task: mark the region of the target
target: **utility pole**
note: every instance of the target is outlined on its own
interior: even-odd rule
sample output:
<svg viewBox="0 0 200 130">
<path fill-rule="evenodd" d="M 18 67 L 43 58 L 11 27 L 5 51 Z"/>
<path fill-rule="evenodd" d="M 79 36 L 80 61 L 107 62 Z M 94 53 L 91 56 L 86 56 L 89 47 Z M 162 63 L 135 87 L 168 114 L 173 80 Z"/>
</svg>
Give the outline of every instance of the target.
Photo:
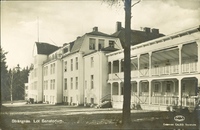
<svg viewBox="0 0 200 130">
<path fill-rule="evenodd" d="M 122 122 L 122 123 L 124 127 L 128 127 L 130 125 L 131 121 L 131 114 L 130 110 L 131 100 L 131 62 L 130 55 L 131 37 L 131 9 L 134 5 L 138 4 L 141 0 L 140 0 L 132 5 L 131 2 L 131 0 L 125 0 L 124 4 L 125 8 L 125 37 L 124 54 L 124 88 L 123 105 Z"/>
<path fill-rule="evenodd" d="M 124 7 L 125 5 L 125 37 L 124 54 L 124 94 L 123 101 L 124 99 L 123 106 L 122 123 L 125 127 L 131 123 L 130 108 L 131 90 L 131 85 L 130 81 L 131 77 L 130 64 L 131 66 L 130 59 L 130 54 L 131 30 L 131 0 L 125 0 Z"/>
</svg>

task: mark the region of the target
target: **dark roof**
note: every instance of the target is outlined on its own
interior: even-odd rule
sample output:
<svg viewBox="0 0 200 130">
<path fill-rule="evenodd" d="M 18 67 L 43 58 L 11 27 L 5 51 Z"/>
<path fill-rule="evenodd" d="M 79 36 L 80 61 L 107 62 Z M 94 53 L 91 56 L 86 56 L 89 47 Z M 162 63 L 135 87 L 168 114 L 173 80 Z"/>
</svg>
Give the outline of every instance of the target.
<svg viewBox="0 0 200 130">
<path fill-rule="evenodd" d="M 112 47 L 105 47 L 107 48 L 102 48 L 101 51 L 115 51 L 120 50 Z"/>
<path fill-rule="evenodd" d="M 70 45 L 71 50 L 70 54 L 71 53 L 79 51 L 82 45 L 85 35 L 81 37 L 80 37 L 76 40 L 74 41 L 72 45 Z"/>
<path fill-rule="evenodd" d="M 87 36 L 87 34 L 92 35 L 100 36 L 111 37 L 115 37 L 111 35 L 110 35 L 97 31 L 93 31 L 89 33 L 86 33 Z"/>
<path fill-rule="evenodd" d="M 165 35 L 158 33 L 160 34 L 151 33 L 153 32 L 148 33 L 143 31 L 133 30 L 131 30 L 131 45 L 134 45 L 144 42 L 154 39 L 164 36 L 165 36 Z M 116 32 L 113 34 L 111 35 L 117 37 L 120 39 L 123 49 L 124 48 L 125 40 L 125 30 L 123 27 L 120 31 Z"/>
<path fill-rule="evenodd" d="M 49 43 L 35 42 L 36 44 L 37 50 L 37 54 L 43 54 L 48 55 L 55 51 L 59 49 L 60 48 L 54 45 L 49 44 Z"/>
</svg>

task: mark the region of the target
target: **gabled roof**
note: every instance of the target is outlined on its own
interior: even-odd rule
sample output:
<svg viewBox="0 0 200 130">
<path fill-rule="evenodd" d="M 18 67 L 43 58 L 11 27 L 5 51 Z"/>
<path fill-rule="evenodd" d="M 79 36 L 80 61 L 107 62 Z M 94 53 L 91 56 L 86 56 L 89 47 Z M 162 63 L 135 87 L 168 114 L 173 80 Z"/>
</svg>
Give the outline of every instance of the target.
<svg viewBox="0 0 200 130">
<path fill-rule="evenodd" d="M 143 31 L 134 30 L 131 30 L 131 45 L 134 45 L 144 42 L 154 39 L 164 36 L 166 35 L 160 34 L 160 33 L 156 35 L 155 33 L 150 33 L 152 32 L 148 33 Z M 123 27 L 120 31 L 116 32 L 113 34 L 111 35 L 117 37 L 120 39 L 123 49 L 124 48 L 125 40 L 125 30 Z"/>
<path fill-rule="evenodd" d="M 48 43 L 39 42 L 35 42 L 36 44 L 37 50 L 37 54 L 43 54 L 48 55 L 55 51 L 59 49 L 59 47 L 52 45 Z"/>
</svg>

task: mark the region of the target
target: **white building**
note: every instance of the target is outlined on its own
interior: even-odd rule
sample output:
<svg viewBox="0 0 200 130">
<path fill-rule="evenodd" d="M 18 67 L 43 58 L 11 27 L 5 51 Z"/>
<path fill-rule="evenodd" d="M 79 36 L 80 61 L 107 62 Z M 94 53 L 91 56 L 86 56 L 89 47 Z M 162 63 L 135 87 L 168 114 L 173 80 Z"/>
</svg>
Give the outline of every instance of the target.
<svg viewBox="0 0 200 130">
<path fill-rule="evenodd" d="M 29 72 L 28 85 L 29 85 L 28 90 L 28 98 L 33 98 L 34 100 L 34 102 L 43 102 L 43 77 L 43 63 L 47 58 L 47 56 L 58 49 L 58 47 L 51 45 L 46 43 L 36 42 L 33 49 L 33 60 L 34 69 Z"/>
<path fill-rule="evenodd" d="M 190 107 L 195 107 L 197 100 L 198 95 L 197 95 L 200 84 L 200 30 L 199 26 L 197 27 L 191 28 L 183 31 L 149 41 L 136 45 L 131 46 L 131 83 L 132 87 L 131 94 L 131 100 L 132 104 L 140 103 L 143 109 L 151 109 L 166 110 L 167 106 L 174 105 L 178 105 Z M 120 50 L 107 54 L 108 57 L 109 67 L 111 70 L 109 74 L 109 78 L 108 82 L 111 87 L 112 102 L 114 108 L 122 108 L 123 100 L 123 87 L 127 87 L 123 85 L 124 76 L 123 67 L 123 63 L 124 55 L 123 50 Z"/>
<path fill-rule="evenodd" d="M 76 105 L 89 103 L 94 104 L 100 104 L 100 99 L 108 94 L 110 90 L 107 86 L 107 58 L 104 54 L 108 52 L 117 50 L 122 48 L 121 44 L 118 38 L 99 32 L 97 27 L 94 27 L 92 32 L 86 34 L 81 37 L 79 37 L 73 42 L 68 44 L 63 47 L 63 59 L 62 57 L 64 69 L 63 70 L 63 101 L 67 103 L 65 104 Z"/>
<path fill-rule="evenodd" d="M 39 102 L 45 102 L 53 104 L 64 103 L 64 104 L 73 105 L 101 104 L 105 100 L 112 100 L 112 104 L 114 108 L 122 108 L 123 98 L 123 87 L 125 87 L 123 81 L 124 75 L 123 71 L 125 67 L 123 63 L 124 56 L 123 47 L 125 44 L 125 30 L 121 27 L 121 23 L 117 22 L 115 34 L 109 35 L 98 31 L 98 27 L 94 27 L 93 31 L 77 38 L 76 40 L 70 43 L 65 43 L 61 48 L 47 43 L 36 42 L 34 49 L 34 69 L 29 73 L 28 92 L 28 98 L 34 98 L 34 101 Z M 166 36 L 160 34 L 158 29 L 143 28 L 145 29 L 143 31 L 131 30 L 131 82 L 132 86 L 131 95 L 132 93 L 131 100 L 132 104 L 140 103 L 143 109 L 153 109 L 166 110 L 167 107 L 171 105 L 179 105 L 193 107 L 196 105 L 197 91 L 200 86 L 200 52 L 199 27 L 195 27 L 190 29 L 179 32 Z"/>
<path fill-rule="evenodd" d="M 63 50 L 59 49 L 48 55 L 47 59 L 43 62 L 43 102 L 49 103 L 51 104 L 55 104 L 62 103 L 62 97 L 63 93 L 62 88 L 62 61 L 61 59 L 62 51 Z"/>
</svg>

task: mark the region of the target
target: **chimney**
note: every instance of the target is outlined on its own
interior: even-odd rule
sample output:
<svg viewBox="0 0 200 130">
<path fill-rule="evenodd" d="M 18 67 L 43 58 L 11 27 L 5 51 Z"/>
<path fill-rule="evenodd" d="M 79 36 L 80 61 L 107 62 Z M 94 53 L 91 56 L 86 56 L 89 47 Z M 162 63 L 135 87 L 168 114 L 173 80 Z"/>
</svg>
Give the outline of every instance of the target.
<svg viewBox="0 0 200 130">
<path fill-rule="evenodd" d="M 94 27 L 93 30 L 94 31 L 98 31 L 98 27 Z"/>
<path fill-rule="evenodd" d="M 157 29 L 153 28 L 152 31 L 153 34 L 155 35 L 159 35 L 159 29 Z"/>
<path fill-rule="evenodd" d="M 145 26 L 144 30 L 146 33 L 150 33 L 150 28 L 146 27 Z"/>
<path fill-rule="evenodd" d="M 117 21 L 119 22 L 116 22 L 116 32 L 120 31 L 121 29 L 121 22 Z"/>
</svg>

